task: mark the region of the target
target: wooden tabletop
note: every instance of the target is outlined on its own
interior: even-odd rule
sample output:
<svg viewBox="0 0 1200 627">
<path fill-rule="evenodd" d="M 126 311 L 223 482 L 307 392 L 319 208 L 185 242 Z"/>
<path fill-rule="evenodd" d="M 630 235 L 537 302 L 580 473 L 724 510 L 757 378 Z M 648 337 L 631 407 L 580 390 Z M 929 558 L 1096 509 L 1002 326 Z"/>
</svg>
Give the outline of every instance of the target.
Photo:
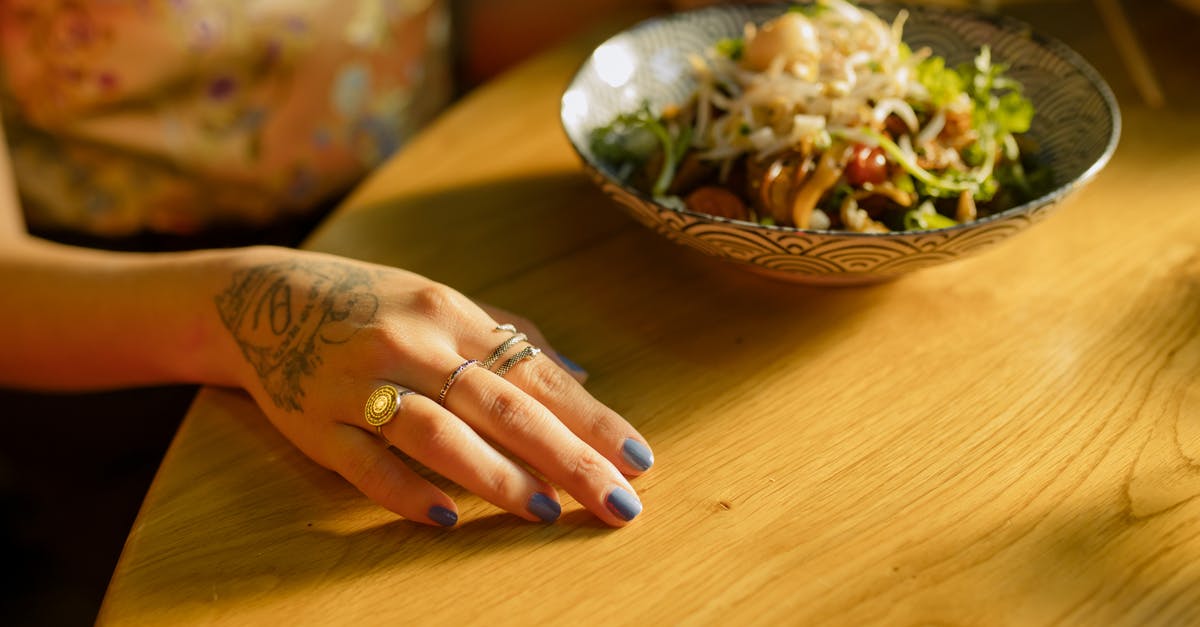
<svg viewBox="0 0 1200 627">
<path fill-rule="evenodd" d="M 413 269 L 536 321 L 559 349 L 591 371 L 590 391 L 632 421 L 654 446 L 658 463 L 636 483 L 646 511 L 627 529 L 606 529 L 564 494 L 565 516 L 554 526 L 526 523 L 442 481 L 461 507 L 463 523 L 449 532 L 399 520 L 294 450 L 239 391 L 202 391 L 161 466 L 113 577 L 99 621 L 117 624 L 224 622 L 249 624 L 574 622 L 639 624 L 735 622 L 937 624 L 1196 624 L 1200 622 L 1200 205 L 1200 72 L 1190 60 L 1198 22 L 1173 4 L 1147 3 L 1136 29 L 1165 87 L 1166 107 L 1148 109 L 1089 3 L 1052 2 L 1018 7 L 1016 14 L 1065 39 L 1101 68 L 1121 99 L 1126 129 L 1113 162 L 1087 189 L 1040 226 L 974 258 L 868 288 L 812 288 L 771 282 L 673 245 L 632 222 L 586 180 L 557 123 L 558 96 L 587 51 L 581 43 L 541 57 L 463 100 L 367 182 L 309 241 L 313 248 Z"/>
</svg>

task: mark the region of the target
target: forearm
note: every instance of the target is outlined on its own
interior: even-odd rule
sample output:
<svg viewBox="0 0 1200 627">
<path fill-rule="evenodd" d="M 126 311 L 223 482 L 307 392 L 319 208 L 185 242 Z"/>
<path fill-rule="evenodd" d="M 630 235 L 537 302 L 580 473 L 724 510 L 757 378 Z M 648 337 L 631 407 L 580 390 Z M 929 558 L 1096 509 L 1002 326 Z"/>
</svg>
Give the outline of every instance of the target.
<svg viewBox="0 0 1200 627">
<path fill-rule="evenodd" d="M 244 361 L 230 335 L 222 327 L 214 298 L 231 280 L 235 269 L 258 258 L 275 258 L 285 251 L 263 248 L 169 254 L 125 254 L 88 250 L 23 238 L 0 247 L 0 287 L 4 295 L 0 315 L 0 385 L 42 389 L 89 389 L 175 382 L 193 382 L 235 386 L 244 382 Z"/>
</svg>

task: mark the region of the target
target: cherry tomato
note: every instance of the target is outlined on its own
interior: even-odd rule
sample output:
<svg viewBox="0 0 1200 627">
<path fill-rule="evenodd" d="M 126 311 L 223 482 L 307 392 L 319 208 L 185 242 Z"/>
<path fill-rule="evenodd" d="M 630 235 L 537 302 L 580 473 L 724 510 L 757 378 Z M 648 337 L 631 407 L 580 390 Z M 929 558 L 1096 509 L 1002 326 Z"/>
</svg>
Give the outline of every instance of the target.
<svg viewBox="0 0 1200 627">
<path fill-rule="evenodd" d="M 853 148 L 850 160 L 845 169 L 845 176 L 848 183 L 853 186 L 861 186 L 866 183 L 879 184 L 884 182 L 887 178 L 887 163 L 885 153 L 879 148 L 858 144 Z"/>
</svg>

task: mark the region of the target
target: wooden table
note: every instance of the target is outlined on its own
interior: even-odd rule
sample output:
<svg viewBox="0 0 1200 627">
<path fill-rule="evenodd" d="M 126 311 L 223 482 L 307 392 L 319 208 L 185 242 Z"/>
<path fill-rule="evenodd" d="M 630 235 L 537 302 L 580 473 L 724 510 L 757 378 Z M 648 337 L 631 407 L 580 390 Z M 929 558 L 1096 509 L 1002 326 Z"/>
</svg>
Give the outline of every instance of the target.
<svg viewBox="0 0 1200 627">
<path fill-rule="evenodd" d="M 610 531 L 570 500 L 559 524 L 530 525 L 450 486 L 464 513 L 461 526 L 448 532 L 398 520 L 295 451 L 238 391 L 203 390 L 162 464 L 116 570 L 100 616 L 101 623 L 233 622 L 246 624 L 460 622 L 664 623 L 697 622 L 952 624 L 1195 624 L 1200 622 L 1200 191 L 1200 77 L 1189 51 L 1198 24 L 1178 8 L 1149 2 L 1139 27 L 1166 85 L 1167 108 L 1152 111 L 1142 104 L 1089 4 L 1059 2 L 1021 8 L 1018 14 L 1069 41 L 1098 65 L 1121 96 L 1127 126 L 1111 167 L 1060 213 L 1026 234 L 974 258 L 866 289 L 806 288 L 771 282 L 674 246 L 631 222 L 584 178 L 557 124 L 557 97 L 587 49 L 578 44 L 541 57 L 462 101 L 373 177 L 308 242 L 313 248 L 410 268 L 536 320 L 560 350 L 591 370 L 590 391 L 630 419 L 656 447 L 657 466 L 636 484 L 647 509 L 629 528 Z"/>
</svg>

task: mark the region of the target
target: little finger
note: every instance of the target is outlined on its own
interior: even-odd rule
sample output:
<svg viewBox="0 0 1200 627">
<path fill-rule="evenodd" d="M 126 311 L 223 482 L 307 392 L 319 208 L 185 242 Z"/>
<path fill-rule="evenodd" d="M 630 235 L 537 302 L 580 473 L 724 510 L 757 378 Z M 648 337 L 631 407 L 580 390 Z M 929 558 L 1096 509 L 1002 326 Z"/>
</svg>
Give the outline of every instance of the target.
<svg viewBox="0 0 1200 627">
<path fill-rule="evenodd" d="M 455 526 L 458 519 L 457 507 L 449 496 L 416 473 L 376 438 L 361 429 L 342 424 L 333 424 L 329 443 L 332 468 L 369 498 L 384 507 L 410 520 L 445 527 Z"/>
</svg>

